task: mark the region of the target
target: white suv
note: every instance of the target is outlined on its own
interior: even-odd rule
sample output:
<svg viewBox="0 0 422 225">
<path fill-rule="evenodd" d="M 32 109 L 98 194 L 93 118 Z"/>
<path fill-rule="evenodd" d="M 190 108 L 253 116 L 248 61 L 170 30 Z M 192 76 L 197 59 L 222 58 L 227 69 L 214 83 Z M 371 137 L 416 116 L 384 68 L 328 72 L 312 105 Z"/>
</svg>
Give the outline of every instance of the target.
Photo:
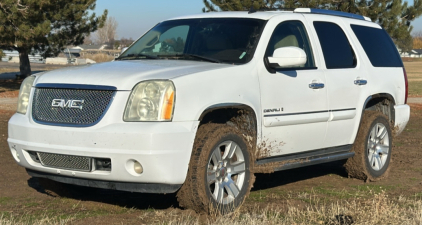
<svg viewBox="0 0 422 225">
<path fill-rule="evenodd" d="M 158 24 L 134 43 L 113 62 L 68 68 L 36 74 L 25 79 L 20 90 L 18 111 L 9 121 L 9 145 L 14 158 L 31 176 L 51 179 L 62 183 L 147 193 L 172 193 L 178 191 L 177 196 L 181 206 L 199 211 L 206 211 L 214 207 L 223 212 L 228 212 L 239 206 L 248 194 L 254 180 L 254 173 L 277 171 L 332 161 L 348 159 L 345 166 L 350 176 L 368 180 L 376 180 L 385 176 L 391 157 L 393 135 L 401 133 L 409 119 L 410 110 L 407 104 L 407 78 L 401 59 L 390 37 L 379 25 L 362 16 L 332 11 L 300 8 L 293 11 L 261 12 L 229 12 L 207 13 L 168 20 Z"/>
</svg>

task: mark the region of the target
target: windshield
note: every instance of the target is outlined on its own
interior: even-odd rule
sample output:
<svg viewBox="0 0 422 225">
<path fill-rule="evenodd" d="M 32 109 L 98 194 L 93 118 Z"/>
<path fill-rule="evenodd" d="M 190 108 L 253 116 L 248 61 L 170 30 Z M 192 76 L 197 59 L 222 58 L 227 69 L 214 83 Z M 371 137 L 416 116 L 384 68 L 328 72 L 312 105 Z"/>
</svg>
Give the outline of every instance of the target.
<svg viewBox="0 0 422 225">
<path fill-rule="evenodd" d="M 163 58 L 170 59 L 178 59 L 199 60 L 213 62 L 219 62 L 235 64 L 241 64 L 249 62 L 252 58 L 260 36 L 266 21 L 255 19 L 231 18 L 202 18 L 200 19 L 190 19 L 166 21 L 159 24 L 152 29 L 138 40 L 117 59 L 118 60 L 146 58 L 144 59 L 152 59 Z"/>
</svg>

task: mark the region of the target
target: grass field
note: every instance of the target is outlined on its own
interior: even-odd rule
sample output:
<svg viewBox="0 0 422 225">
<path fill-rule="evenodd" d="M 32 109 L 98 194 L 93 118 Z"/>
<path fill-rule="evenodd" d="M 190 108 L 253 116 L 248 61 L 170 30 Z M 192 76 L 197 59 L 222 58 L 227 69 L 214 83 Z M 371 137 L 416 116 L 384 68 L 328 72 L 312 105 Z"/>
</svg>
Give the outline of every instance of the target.
<svg viewBox="0 0 422 225">
<path fill-rule="evenodd" d="M 404 63 L 408 77 L 409 85 L 409 96 L 412 97 L 422 97 L 422 61 L 418 60 L 419 61 L 405 62 Z"/>
<path fill-rule="evenodd" d="M 0 224 L 4 225 L 21 224 L 35 224 L 39 225 L 50 224 L 84 224 L 80 222 L 88 218 L 96 218 L 97 222 L 103 221 L 103 217 L 110 215 L 118 218 L 124 215 L 132 215 L 135 220 L 130 221 L 122 219 L 120 224 L 136 223 L 136 218 L 138 218 L 139 224 L 204 224 L 221 225 L 232 224 L 236 225 L 253 224 L 278 224 L 282 225 L 301 224 L 324 224 L 335 225 L 364 224 L 413 224 L 417 225 L 422 223 L 422 202 L 420 197 L 405 197 L 391 198 L 384 192 L 374 193 L 366 197 L 354 197 L 347 200 L 329 201 L 311 193 L 292 193 L 292 195 L 286 197 L 288 203 L 282 207 L 274 205 L 270 205 L 262 208 L 256 207 L 247 212 L 238 211 L 223 217 L 215 215 L 208 216 L 200 215 L 190 212 L 182 212 L 182 210 L 173 208 L 169 211 L 156 210 L 152 208 L 142 211 L 120 207 L 112 207 L 100 209 L 96 211 L 83 209 L 85 203 L 79 202 L 70 206 L 71 200 L 62 200 L 61 202 L 69 207 L 69 212 L 65 212 L 59 213 L 53 209 L 48 209 L 41 212 L 32 212 L 22 215 L 15 215 L 0 212 Z M 293 204 L 298 201 L 303 203 L 299 205 Z M 153 218 L 146 221 L 145 218 Z M 112 224 L 105 221 L 104 224 Z"/>
</svg>

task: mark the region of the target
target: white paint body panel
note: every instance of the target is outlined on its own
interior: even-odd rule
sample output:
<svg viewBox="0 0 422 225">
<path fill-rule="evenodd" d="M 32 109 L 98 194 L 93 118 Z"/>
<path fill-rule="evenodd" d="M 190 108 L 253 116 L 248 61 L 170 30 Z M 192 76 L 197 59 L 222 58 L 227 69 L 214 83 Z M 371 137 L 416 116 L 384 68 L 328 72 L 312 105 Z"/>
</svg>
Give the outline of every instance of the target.
<svg viewBox="0 0 422 225">
<path fill-rule="evenodd" d="M 258 70 L 261 93 L 261 110 L 277 108 L 283 108 L 282 112 L 267 113 L 263 116 L 264 122 L 262 128 L 262 139 L 267 145 L 272 144 L 271 153 L 277 155 L 296 153 L 309 150 L 323 148 L 328 118 L 329 118 L 327 96 L 327 88 L 315 90 L 308 87 L 312 82 L 325 83 L 325 75 L 320 69 L 310 70 L 283 71 L 274 73 L 269 73 L 262 60 L 258 62 Z M 294 14 L 287 17 L 277 16 L 268 22 L 258 47 L 256 54 L 263 58 L 272 34 L 275 28 L 281 23 L 288 20 L 298 20 L 302 22 L 307 30 L 311 30 L 301 14 Z M 320 61 L 319 56 L 314 53 L 314 59 L 318 67 Z M 312 46 L 316 45 L 313 37 L 309 34 L 309 39 Z M 309 112 L 318 112 L 325 111 L 320 113 L 306 113 Z"/>
<path fill-rule="evenodd" d="M 394 105 L 395 113 L 395 125 L 394 125 L 396 133 L 395 134 L 395 135 L 399 135 L 405 128 L 409 120 L 410 116 L 410 107 L 407 105 L 396 105 L 395 107 Z"/>
<path fill-rule="evenodd" d="M 143 80 L 166 80 L 180 76 L 192 74 L 200 72 L 209 71 L 222 68 L 233 67 L 232 65 L 226 64 L 215 64 L 203 62 L 180 60 L 132 60 L 130 61 L 117 61 L 80 66 L 68 67 L 45 73 L 37 79 L 37 83 L 50 83 L 73 84 L 104 85 L 113 86 L 120 90 L 132 90 L 135 84 Z"/>
<path fill-rule="evenodd" d="M 32 161 L 26 151 L 33 151 L 103 158 L 111 158 L 112 172 L 99 171 L 89 172 L 72 171 L 63 169 L 59 170 L 62 175 L 70 175 L 75 172 L 75 177 L 98 180 L 145 183 L 157 183 L 180 184 L 184 182 L 186 176 L 191 150 L 199 121 L 177 122 L 166 123 L 160 122 L 150 122 L 126 123 L 122 121 L 123 110 L 130 92 L 118 92 L 110 108 L 101 122 L 91 127 L 66 127 L 42 125 L 34 122 L 29 111 L 26 115 L 16 114 L 9 120 L 9 146 L 15 148 L 21 157 L 21 161 L 17 163 L 24 167 L 43 172 L 57 174 L 57 169 L 44 167 Z M 132 159 L 139 161 L 145 170 L 143 174 L 135 176 L 126 169 L 126 163 Z"/>
</svg>

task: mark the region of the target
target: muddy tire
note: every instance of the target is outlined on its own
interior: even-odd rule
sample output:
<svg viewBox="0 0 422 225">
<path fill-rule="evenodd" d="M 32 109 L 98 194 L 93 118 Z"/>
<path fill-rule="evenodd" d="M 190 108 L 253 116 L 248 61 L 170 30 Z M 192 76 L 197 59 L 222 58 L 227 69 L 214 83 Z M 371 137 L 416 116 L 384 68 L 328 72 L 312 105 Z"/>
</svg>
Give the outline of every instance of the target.
<svg viewBox="0 0 422 225">
<path fill-rule="evenodd" d="M 385 178 L 388 174 L 392 151 L 392 130 L 388 118 L 380 112 L 376 111 L 365 111 L 361 123 L 355 142 L 352 149 L 355 153 L 355 156 L 351 158 L 346 162 L 345 167 L 349 177 L 360 179 L 367 181 L 374 181 Z"/>
<path fill-rule="evenodd" d="M 251 160 L 250 154 L 251 148 L 242 134 L 240 130 L 235 127 L 221 124 L 206 124 L 201 126 L 198 130 L 192 153 L 186 180 L 177 195 L 180 206 L 194 210 L 200 213 L 204 212 L 209 213 L 218 213 L 225 214 L 233 211 L 241 205 L 246 197 L 248 196 L 254 180 L 254 175 L 250 172 Z"/>
</svg>

